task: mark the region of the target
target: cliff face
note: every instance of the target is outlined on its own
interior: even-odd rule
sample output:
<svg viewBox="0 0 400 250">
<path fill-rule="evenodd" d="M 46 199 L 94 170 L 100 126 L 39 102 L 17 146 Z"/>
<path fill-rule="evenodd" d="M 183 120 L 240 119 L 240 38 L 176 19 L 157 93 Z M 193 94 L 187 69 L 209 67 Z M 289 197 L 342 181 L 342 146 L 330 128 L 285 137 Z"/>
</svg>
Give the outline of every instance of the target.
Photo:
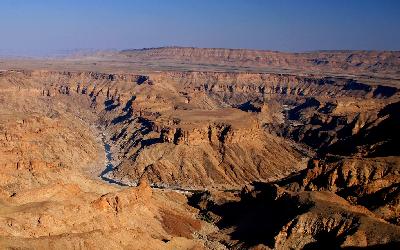
<svg viewBox="0 0 400 250">
<path fill-rule="evenodd" d="M 398 75 L 399 62 L 398 57 L 400 52 L 348 51 L 327 51 L 300 53 L 288 53 L 271 51 L 232 49 L 213 49 L 191 48 L 169 47 L 165 48 L 159 48 L 139 50 L 126 50 L 113 55 L 112 57 L 134 60 L 156 61 L 161 62 L 169 60 L 175 63 L 184 63 L 193 65 L 202 64 L 225 65 L 240 67 L 254 67 L 272 69 L 299 71 L 305 72 L 310 71 L 329 73 L 352 74 L 373 74 Z"/>
<path fill-rule="evenodd" d="M 362 247 L 371 246 L 387 248 L 394 248 L 398 245 L 399 227 L 389 224 L 362 206 L 355 206 L 339 196 L 327 191 L 290 191 L 275 184 L 255 183 L 246 187 L 235 197 L 224 196 L 215 192 L 211 192 L 193 195 L 190 200 L 191 204 L 200 209 L 201 216 L 213 221 L 221 230 L 212 236 L 234 249 L 253 248 L 270 248 L 277 249 L 304 248 L 333 249 L 349 247 Z"/>
<path fill-rule="evenodd" d="M 262 134 L 257 120 L 255 116 L 233 109 L 219 109 L 217 110 L 208 110 L 204 111 L 200 110 L 188 111 L 182 111 L 181 115 L 174 115 L 173 117 L 165 118 L 161 116 L 154 121 L 154 131 L 161 133 L 160 138 L 162 142 L 171 142 L 176 144 L 197 145 L 204 143 L 212 144 L 217 146 L 232 143 L 238 143 L 245 140 L 251 140 Z"/>
<path fill-rule="evenodd" d="M 190 72 L 186 73 L 178 72 L 167 72 L 159 74 L 152 74 L 152 79 L 159 82 L 166 81 L 174 81 L 182 87 L 193 91 L 222 92 L 234 94 L 249 94 L 253 92 L 256 94 L 277 94 L 293 96 L 312 96 L 335 97 L 354 97 L 391 96 L 398 91 L 395 87 L 383 86 L 377 83 L 373 84 L 368 84 L 345 78 L 320 77 L 311 75 L 302 76 L 289 74 L 271 74 L 249 73 L 224 73 L 202 72 Z"/>
<path fill-rule="evenodd" d="M 328 191 L 336 194 L 348 200 L 351 204 L 364 206 L 374 212 L 376 216 L 395 224 L 399 224 L 399 180 L 399 161 L 398 157 L 379 157 L 366 159 L 334 156 L 332 156 L 310 162 L 309 167 L 299 175 L 280 182 L 280 184 L 291 190 L 324 191 Z"/>
</svg>

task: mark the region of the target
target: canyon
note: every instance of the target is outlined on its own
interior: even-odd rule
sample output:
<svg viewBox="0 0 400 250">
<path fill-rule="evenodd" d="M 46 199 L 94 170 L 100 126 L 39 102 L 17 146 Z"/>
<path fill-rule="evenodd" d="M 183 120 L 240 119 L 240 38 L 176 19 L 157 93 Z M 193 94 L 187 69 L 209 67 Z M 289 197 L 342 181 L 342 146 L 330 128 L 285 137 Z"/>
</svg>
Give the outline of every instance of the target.
<svg viewBox="0 0 400 250">
<path fill-rule="evenodd" d="M 398 130 L 400 126 L 400 52 L 350 51 L 327 51 L 303 53 L 287 53 L 266 51 L 167 47 L 140 50 L 110 51 L 73 55 L 66 58 L 50 59 L 1 59 L 0 70 L 0 246 L 4 248 L 159 249 L 326 249 L 367 247 L 378 248 L 398 248 L 400 236 L 400 155 Z"/>
</svg>

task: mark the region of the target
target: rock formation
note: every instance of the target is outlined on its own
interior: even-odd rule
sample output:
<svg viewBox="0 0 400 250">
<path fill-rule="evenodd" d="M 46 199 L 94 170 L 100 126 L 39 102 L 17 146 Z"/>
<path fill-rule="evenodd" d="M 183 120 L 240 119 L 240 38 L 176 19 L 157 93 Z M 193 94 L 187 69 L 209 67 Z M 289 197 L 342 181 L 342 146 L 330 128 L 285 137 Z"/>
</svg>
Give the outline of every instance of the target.
<svg viewBox="0 0 400 250">
<path fill-rule="evenodd" d="M 0 248 L 38 248 L 217 249 L 233 248 L 280 249 L 359 247 L 399 247 L 399 174 L 400 158 L 398 129 L 400 100 L 397 52 L 319 52 L 294 54 L 262 51 L 180 48 L 155 49 L 113 52 L 51 61 L 45 68 L 37 69 L 27 60 L 6 61 L 6 69 L 19 62 L 19 70 L 0 71 Z M 136 73 L 129 68 L 131 64 L 138 66 Z"/>
</svg>

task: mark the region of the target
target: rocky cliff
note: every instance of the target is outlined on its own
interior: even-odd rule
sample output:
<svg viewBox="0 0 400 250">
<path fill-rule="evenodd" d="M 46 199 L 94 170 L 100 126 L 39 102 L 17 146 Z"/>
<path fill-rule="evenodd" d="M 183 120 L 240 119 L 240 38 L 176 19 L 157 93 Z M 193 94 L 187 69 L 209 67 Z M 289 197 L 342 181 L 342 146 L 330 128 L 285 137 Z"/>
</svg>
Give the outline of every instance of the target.
<svg viewBox="0 0 400 250">
<path fill-rule="evenodd" d="M 322 51 L 299 53 L 288 53 L 272 51 L 233 49 L 215 49 L 170 47 L 136 50 L 125 50 L 111 56 L 131 60 L 159 61 L 157 62 L 169 61 L 177 64 L 182 63 L 190 65 L 209 64 L 224 66 L 244 67 L 251 68 L 279 69 L 281 71 L 287 70 L 301 72 L 317 72 L 347 74 L 380 74 L 398 76 L 399 60 L 399 52 L 383 51 L 384 52 L 368 51 Z"/>
</svg>

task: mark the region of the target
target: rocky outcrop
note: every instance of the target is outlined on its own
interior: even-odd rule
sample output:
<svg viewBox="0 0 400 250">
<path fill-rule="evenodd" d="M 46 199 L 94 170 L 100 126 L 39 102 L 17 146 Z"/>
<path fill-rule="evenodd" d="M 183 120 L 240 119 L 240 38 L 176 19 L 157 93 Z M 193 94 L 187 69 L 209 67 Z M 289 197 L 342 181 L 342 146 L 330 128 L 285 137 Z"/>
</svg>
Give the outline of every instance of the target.
<svg viewBox="0 0 400 250">
<path fill-rule="evenodd" d="M 377 216 L 395 224 L 399 224 L 399 190 L 398 188 L 400 180 L 399 173 L 399 161 L 396 157 L 374 158 L 361 159 L 357 158 L 328 157 L 322 160 L 314 160 L 309 163 L 308 169 L 296 176 L 283 181 L 280 184 L 291 190 L 328 191 L 335 193 L 346 199 L 353 204 L 361 205 L 373 211 Z"/>
<path fill-rule="evenodd" d="M 299 205 L 309 204 L 309 207 L 302 213 L 293 218 L 281 228 L 279 232 L 274 238 L 275 241 L 274 248 L 279 249 L 286 249 L 291 247 L 302 248 L 310 247 L 317 248 L 333 248 L 377 246 L 381 246 L 395 244 L 399 245 L 399 242 L 396 243 L 399 232 L 398 227 L 389 224 L 376 218 L 369 212 L 361 207 L 351 206 L 345 201 L 330 193 L 316 192 L 310 193 L 300 193 L 288 199 L 296 199 Z"/>
<path fill-rule="evenodd" d="M 380 219 L 363 207 L 352 205 L 342 198 L 330 192 L 313 191 L 313 192 L 302 191 L 292 192 L 273 184 L 256 183 L 252 186 L 248 186 L 241 191 L 240 198 L 231 198 L 227 200 L 218 199 L 219 194 L 210 193 L 202 196 L 198 194 L 193 195 L 190 201 L 201 210 L 202 217 L 212 221 L 218 225 L 221 231 L 212 236 L 234 249 L 253 248 L 293 249 L 314 248 L 333 249 L 360 246 L 392 247 L 400 245 L 397 238 L 400 233 L 399 228 Z"/>
<path fill-rule="evenodd" d="M 348 155 L 357 154 L 360 156 L 381 156 L 398 155 L 398 153 L 393 145 L 398 140 L 397 136 L 394 132 L 397 125 L 397 116 L 394 111 L 382 113 L 390 107 L 395 107 L 396 103 L 374 100 L 374 101 L 366 99 L 358 102 L 346 100 L 345 98 L 333 101 L 320 98 L 307 98 L 298 105 L 290 109 L 287 113 L 288 122 L 279 124 L 273 123 L 266 124 L 266 127 L 280 135 L 308 145 L 316 149 L 320 153 L 327 153 L 343 155 Z"/>
<path fill-rule="evenodd" d="M 138 203 L 143 204 L 148 204 L 152 202 L 151 200 L 153 192 L 147 181 L 148 180 L 142 180 L 137 187 L 133 188 L 128 188 L 120 192 L 116 193 L 108 193 L 103 195 L 99 198 L 92 202 L 91 203 L 94 208 L 103 211 L 109 210 L 114 212 L 117 214 L 123 211 L 121 209 L 128 209 Z"/>
<path fill-rule="evenodd" d="M 225 112 L 235 112 L 235 110 L 220 110 L 214 113 L 215 116 L 223 116 L 217 121 L 210 120 L 194 121 L 183 121 L 179 118 L 165 124 L 155 122 L 155 127 L 154 131 L 160 132 L 160 136 L 161 142 L 169 142 L 177 145 L 181 144 L 192 145 L 198 145 L 205 143 L 222 146 L 227 143 L 238 143 L 243 140 L 249 140 L 260 135 L 261 133 L 257 120 L 253 117 L 243 114 L 239 114 L 245 117 L 246 121 L 228 121 L 222 121 L 226 118 Z M 196 114 L 200 115 L 201 113 Z"/>
</svg>

